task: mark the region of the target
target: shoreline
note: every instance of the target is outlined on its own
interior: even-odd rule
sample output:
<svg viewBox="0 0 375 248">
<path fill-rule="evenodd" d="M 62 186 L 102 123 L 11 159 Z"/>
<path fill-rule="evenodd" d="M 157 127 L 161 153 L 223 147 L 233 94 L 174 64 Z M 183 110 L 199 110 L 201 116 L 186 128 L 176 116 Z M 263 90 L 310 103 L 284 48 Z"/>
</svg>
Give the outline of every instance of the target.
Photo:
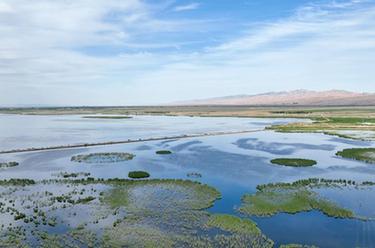
<svg viewBox="0 0 375 248">
<path fill-rule="evenodd" d="M 40 151 L 57 150 L 69 149 L 74 148 L 83 148 L 88 147 L 103 146 L 120 144 L 137 143 L 153 141 L 173 140 L 176 139 L 183 139 L 199 137 L 217 136 L 226 135 L 240 134 L 260 132 L 266 129 L 255 129 L 253 130 L 231 131 L 209 132 L 197 134 L 181 135 L 170 136 L 160 137 L 142 138 L 136 139 L 132 139 L 117 141 L 112 141 L 92 143 L 79 144 L 63 145 L 46 147 L 28 148 L 17 149 L 7 150 L 0 151 L 0 154 L 5 154 L 20 153 Z"/>
</svg>

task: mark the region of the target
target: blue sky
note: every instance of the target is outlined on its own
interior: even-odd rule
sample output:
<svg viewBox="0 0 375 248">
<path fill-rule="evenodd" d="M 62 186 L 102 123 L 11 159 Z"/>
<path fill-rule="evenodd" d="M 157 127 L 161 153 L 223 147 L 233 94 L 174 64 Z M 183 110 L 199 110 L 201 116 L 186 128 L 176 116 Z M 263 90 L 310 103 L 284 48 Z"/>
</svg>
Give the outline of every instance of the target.
<svg viewBox="0 0 375 248">
<path fill-rule="evenodd" d="M 156 104 L 183 100 L 239 94 L 252 94 L 274 91 L 301 89 L 321 90 L 338 89 L 365 92 L 375 92 L 375 0 L 321 0 L 317 1 L 293 0 L 247 0 L 243 1 L 221 0 L 209 1 L 147 0 L 0 0 L 0 105 L 123 105 Z"/>
</svg>

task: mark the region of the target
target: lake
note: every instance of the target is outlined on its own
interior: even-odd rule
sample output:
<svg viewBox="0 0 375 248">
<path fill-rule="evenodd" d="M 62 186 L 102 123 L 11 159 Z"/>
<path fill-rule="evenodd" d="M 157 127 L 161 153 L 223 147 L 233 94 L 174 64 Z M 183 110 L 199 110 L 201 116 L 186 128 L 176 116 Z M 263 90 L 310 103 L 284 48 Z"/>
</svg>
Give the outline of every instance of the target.
<svg viewBox="0 0 375 248">
<path fill-rule="evenodd" d="M 85 119 L 78 115 L 70 116 L 46 116 L 0 115 L 0 150 L 112 141 L 160 136 L 180 135 L 219 131 L 260 130 L 253 133 L 228 135 L 161 141 L 48 151 L 6 154 L 0 155 L 0 162 L 13 161 L 19 162 L 19 166 L 1 170 L 0 179 L 27 178 L 36 180 L 49 179 L 62 172 L 73 173 L 89 173 L 96 178 L 127 178 L 128 172 L 138 170 L 150 172 L 152 178 L 188 179 L 196 180 L 214 187 L 223 195 L 208 211 L 212 213 L 226 213 L 255 221 L 262 232 L 275 242 L 275 247 L 281 244 L 295 243 L 325 247 L 375 247 L 375 222 L 356 219 L 340 219 L 327 216 L 318 211 L 303 212 L 295 214 L 280 213 L 269 217 L 258 217 L 241 215 L 236 209 L 241 205 L 241 197 L 247 193 L 256 193 L 256 185 L 278 182 L 291 182 L 305 178 L 348 179 L 358 181 L 375 181 L 375 165 L 340 158 L 334 155 L 339 150 L 356 147 L 374 147 L 374 142 L 355 141 L 316 133 L 280 133 L 262 130 L 265 126 L 302 120 L 282 119 L 231 118 L 144 116 L 135 116 L 131 119 Z M 319 193 L 344 207 L 352 209 L 357 215 L 375 218 L 375 189 L 334 188 L 320 189 Z M 71 162 L 71 157 L 78 154 L 99 153 L 106 152 L 127 152 L 137 155 L 132 160 L 108 164 L 92 163 L 88 164 Z M 306 168 L 296 168 L 273 165 L 270 160 L 279 157 L 297 157 L 317 160 L 317 165 Z M 171 150 L 172 154 L 160 157 L 154 153 L 159 150 Z M 62 233 L 69 228 L 57 225 L 51 232 Z M 2 223 L 13 222 L 5 213 L 0 213 Z M 201 178 L 188 178 L 188 173 L 199 173 Z M 71 220 L 72 225 L 78 224 L 79 218 L 75 217 L 75 223 Z M 54 191 L 59 192 L 59 185 L 54 185 Z M 60 218 L 69 218 L 61 213 Z M 47 186 L 37 189 L 41 191 Z"/>
</svg>

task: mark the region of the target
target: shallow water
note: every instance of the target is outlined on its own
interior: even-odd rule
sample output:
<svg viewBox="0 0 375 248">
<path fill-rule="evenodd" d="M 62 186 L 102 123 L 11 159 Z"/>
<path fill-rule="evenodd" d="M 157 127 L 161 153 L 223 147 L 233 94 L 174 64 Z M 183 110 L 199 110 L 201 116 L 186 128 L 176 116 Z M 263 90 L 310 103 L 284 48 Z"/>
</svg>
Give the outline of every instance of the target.
<svg viewBox="0 0 375 248">
<path fill-rule="evenodd" d="M 128 171 L 143 170 L 150 172 L 152 178 L 175 178 L 188 179 L 187 174 L 193 172 L 202 173 L 202 178 L 192 179 L 206 183 L 217 188 L 223 196 L 209 211 L 215 213 L 229 213 L 248 218 L 235 211 L 241 202 L 241 195 L 256 192 L 256 185 L 273 182 L 290 182 L 304 178 L 313 177 L 362 181 L 375 181 L 375 166 L 357 161 L 343 159 L 335 156 L 336 151 L 347 148 L 374 146 L 375 143 L 349 140 L 318 134 L 298 134 L 276 133 L 272 131 L 260 131 L 254 133 L 206 137 L 178 140 L 116 145 L 99 147 L 0 155 L 0 161 L 20 161 L 20 166 L 0 171 L 0 178 L 22 178 L 45 179 L 58 172 L 90 172 L 92 177 L 109 178 L 127 178 Z M 33 146 L 82 142 L 81 138 L 88 142 L 136 137 L 149 137 L 146 135 L 158 135 L 181 134 L 223 130 L 256 129 L 280 120 L 233 118 L 152 117 L 134 117 L 132 125 L 126 120 L 103 120 L 81 119 L 77 116 L 29 117 L 49 124 L 41 128 L 32 127 L 26 132 L 21 130 L 19 121 L 26 116 L 9 116 L 12 122 L 17 122 L 19 127 L 7 133 L 1 132 L 1 148 L 19 148 L 20 143 L 26 147 Z M 328 217 L 317 211 L 294 214 L 278 214 L 272 217 L 251 217 L 258 225 L 262 232 L 278 244 L 295 243 L 314 245 L 321 247 L 375 247 L 375 221 L 345 220 Z M 361 190 L 331 188 L 320 193 L 361 215 L 375 217 L 375 187 Z M 69 160 L 75 155 L 97 152 L 129 152 L 137 155 L 133 160 L 107 164 L 94 164 L 76 163 Z M 270 160 L 278 157 L 299 157 L 317 160 L 317 165 L 310 168 L 291 168 L 270 164 Z M 156 150 L 167 149 L 172 151 L 172 155 L 155 155 Z M 34 137 L 39 137 L 35 130 L 44 136 L 33 143 Z M 55 140 L 59 135 L 66 135 L 67 139 Z M 22 142 L 23 136 L 28 137 L 29 143 Z M 78 131 L 82 131 L 82 138 Z M 57 125 L 49 130 L 52 125 Z"/>
<path fill-rule="evenodd" d="M 22 115 L 8 115 L 0 114 L 0 150 L 5 150 L 35 147 L 43 147 L 61 145 L 90 143 L 112 141 L 118 141 L 130 139 L 170 136 L 201 133 L 217 131 L 231 131 L 254 130 L 261 129 L 268 125 L 290 122 L 296 120 L 280 119 L 229 118 L 181 117 L 157 116 L 135 116 L 129 119 L 99 119 L 85 118 L 81 115 L 48 116 Z"/>
</svg>

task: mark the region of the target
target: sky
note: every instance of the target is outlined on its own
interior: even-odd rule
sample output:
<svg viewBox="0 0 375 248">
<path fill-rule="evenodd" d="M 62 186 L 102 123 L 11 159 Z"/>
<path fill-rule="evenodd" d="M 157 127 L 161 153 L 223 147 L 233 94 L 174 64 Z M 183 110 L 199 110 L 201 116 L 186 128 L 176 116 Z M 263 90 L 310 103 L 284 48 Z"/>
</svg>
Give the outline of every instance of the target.
<svg viewBox="0 0 375 248">
<path fill-rule="evenodd" d="M 136 105 L 152 105 L 187 100 L 233 95 L 252 94 L 300 89 L 319 90 L 339 89 L 360 92 L 375 92 L 375 0 L 235 0 L 43 0 L 0 0 L 0 106 Z"/>
</svg>

